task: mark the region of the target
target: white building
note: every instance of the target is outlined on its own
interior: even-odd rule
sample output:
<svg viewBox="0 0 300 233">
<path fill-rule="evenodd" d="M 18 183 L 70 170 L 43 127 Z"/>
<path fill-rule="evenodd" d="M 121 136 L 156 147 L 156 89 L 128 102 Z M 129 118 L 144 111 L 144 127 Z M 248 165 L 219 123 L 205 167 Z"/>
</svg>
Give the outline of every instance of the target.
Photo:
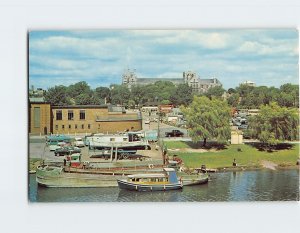
<svg viewBox="0 0 300 233">
<path fill-rule="evenodd" d="M 252 81 L 246 81 L 242 83 L 244 85 L 251 86 L 255 87 L 257 85 Z"/>
</svg>

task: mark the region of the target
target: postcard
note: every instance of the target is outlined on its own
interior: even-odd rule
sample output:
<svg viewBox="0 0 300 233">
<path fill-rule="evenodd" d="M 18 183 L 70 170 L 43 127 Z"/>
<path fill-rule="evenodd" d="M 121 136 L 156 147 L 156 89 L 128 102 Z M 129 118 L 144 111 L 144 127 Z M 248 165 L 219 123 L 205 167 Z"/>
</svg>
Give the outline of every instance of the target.
<svg viewBox="0 0 300 233">
<path fill-rule="evenodd" d="M 297 29 L 218 29 L 162 30 L 32 30 L 28 32 L 28 136 L 29 149 L 28 160 L 29 202 L 206 202 L 299 201 L 299 85 L 298 75 L 299 39 Z"/>
</svg>

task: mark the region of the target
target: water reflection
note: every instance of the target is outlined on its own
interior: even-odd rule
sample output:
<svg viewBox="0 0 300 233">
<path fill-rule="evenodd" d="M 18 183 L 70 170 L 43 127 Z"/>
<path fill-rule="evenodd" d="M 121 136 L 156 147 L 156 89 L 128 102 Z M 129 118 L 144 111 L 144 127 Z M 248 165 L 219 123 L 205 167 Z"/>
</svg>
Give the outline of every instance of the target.
<svg viewBox="0 0 300 233">
<path fill-rule="evenodd" d="M 178 202 L 182 200 L 178 199 L 181 197 L 180 193 L 182 193 L 182 190 L 176 190 L 166 191 L 144 192 L 139 192 L 123 190 L 120 190 L 119 192 L 117 201 L 122 202 Z"/>
<path fill-rule="evenodd" d="M 284 170 L 280 171 L 262 170 L 260 171 L 250 171 L 228 172 L 212 174 L 208 183 L 203 185 L 186 187 L 182 190 L 176 190 L 164 192 L 140 192 L 121 190 L 117 187 L 111 188 L 46 188 L 37 186 L 35 179 L 35 175 L 30 175 L 29 180 L 29 199 L 33 202 L 123 202 L 188 202 L 211 201 L 295 201 L 299 200 L 299 170 Z"/>
</svg>

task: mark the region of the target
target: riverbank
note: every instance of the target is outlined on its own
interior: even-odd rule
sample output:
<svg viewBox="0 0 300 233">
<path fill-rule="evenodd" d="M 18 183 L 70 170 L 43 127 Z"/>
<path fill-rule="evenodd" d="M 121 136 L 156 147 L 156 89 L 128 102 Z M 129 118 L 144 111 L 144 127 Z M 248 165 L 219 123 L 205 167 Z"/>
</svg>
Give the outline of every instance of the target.
<svg viewBox="0 0 300 233">
<path fill-rule="evenodd" d="M 260 150 L 260 149 L 252 145 L 245 144 L 241 145 L 229 145 L 222 148 L 213 146 L 207 149 L 201 148 L 186 142 L 171 142 L 164 142 L 168 150 L 168 154 L 170 159 L 175 155 L 183 160 L 184 166 L 188 168 L 200 168 L 202 164 L 207 166 L 205 167 L 221 170 L 242 170 L 261 169 L 265 167 L 265 164 L 272 164 L 271 168 L 278 169 L 297 168 L 297 160 L 299 156 L 299 144 L 288 144 L 282 149 L 270 152 Z M 237 166 L 233 166 L 234 159 L 235 159 Z"/>
</svg>

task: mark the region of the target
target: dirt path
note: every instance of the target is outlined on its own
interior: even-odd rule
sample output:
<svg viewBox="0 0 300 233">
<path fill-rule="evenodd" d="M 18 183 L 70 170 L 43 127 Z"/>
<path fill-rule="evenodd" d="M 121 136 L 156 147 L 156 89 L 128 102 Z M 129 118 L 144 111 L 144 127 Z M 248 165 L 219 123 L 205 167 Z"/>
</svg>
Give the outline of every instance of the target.
<svg viewBox="0 0 300 233">
<path fill-rule="evenodd" d="M 274 170 L 276 170 L 276 168 L 278 165 L 270 161 L 266 161 L 265 160 L 261 161 L 262 166 L 269 169 Z"/>
</svg>

